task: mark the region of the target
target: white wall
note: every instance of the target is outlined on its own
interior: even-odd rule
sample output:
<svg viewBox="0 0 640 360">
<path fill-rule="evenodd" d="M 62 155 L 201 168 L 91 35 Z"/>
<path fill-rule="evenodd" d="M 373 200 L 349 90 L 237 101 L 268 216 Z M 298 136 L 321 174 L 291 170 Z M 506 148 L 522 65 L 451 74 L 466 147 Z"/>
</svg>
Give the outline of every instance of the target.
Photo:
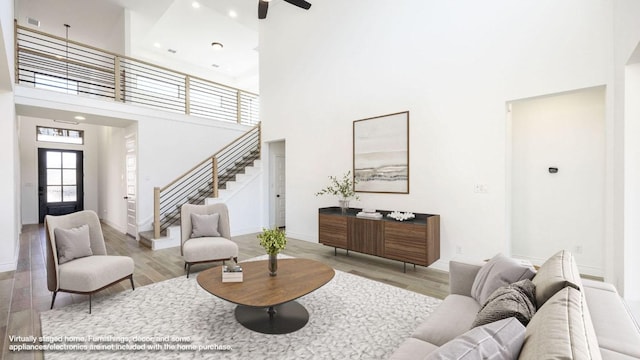
<svg viewBox="0 0 640 360">
<path fill-rule="evenodd" d="M 625 276 L 624 280 L 625 298 L 629 300 L 640 301 L 640 220 L 640 185 L 640 138 L 640 104 L 637 100 L 640 96 L 640 59 L 636 59 L 639 61 L 628 66 L 626 71 L 625 114 L 625 239 L 624 258 Z M 640 45 L 635 53 L 640 55 Z"/>
<path fill-rule="evenodd" d="M 387 2 L 325 0 L 303 14 L 292 7 L 284 7 L 260 24 L 261 106 L 265 141 L 283 138 L 287 141 L 287 228 L 289 235 L 317 242 L 317 207 L 336 205 L 336 199 L 316 198 L 313 194 L 326 184 L 326 176 L 342 174 L 352 166 L 351 129 L 353 120 L 406 110 L 410 111 L 411 193 L 407 195 L 363 194 L 357 206 L 441 214 L 441 259 L 450 259 L 459 245 L 462 253 L 485 258 L 508 248 L 506 176 L 507 135 L 504 104 L 510 100 L 603 85 L 611 81 L 611 52 L 613 48 L 612 2 L 595 0 L 543 1 L 512 2 L 504 0 L 443 2 L 414 0 Z M 474 194 L 474 184 L 487 184 L 488 194 Z M 607 122 L 612 121 L 612 114 L 607 112 Z M 607 245 L 613 241 L 608 233 Z"/>
<path fill-rule="evenodd" d="M 98 144 L 99 126 L 86 124 L 78 125 L 53 122 L 53 120 L 23 116 L 20 116 L 20 152 L 21 174 L 22 224 L 35 224 L 39 223 L 38 174 L 38 148 L 77 150 L 83 151 L 84 161 L 84 208 L 98 212 L 98 208 L 99 148 Z M 85 139 L 83 145 L 63 144 L 36 141 L 36 129 L 38 125 L 43 126 L 83 130 Z"/>
<path fill-rule="evenodd" d="M 13 12 L 13 1 L 4 1 L 0 3 L 0 89 L 8 90 L 12 90 L 13 86 L 15 72 L 14 69 L 14 49 Z"/>
<path fill-rule="evenodd" d="M 626 296 L 626 286 L 632 286 L 636 294 L 640 292 L 640 282 L 636 281 L 638 274 L 629 272 L 640 259 L 640 254 L 634 254 L 627 251 L 630 244 L 638 241 L 637 238 L 627 238 L 626 226 L 632 226 L 638 219 L 632 214 L 625 214 L 626 203 L 632 200 L 627 199 L 626 192 L 627 186 L 634 186 L 633 179 L 626 179 L 626 165 L 638 158 L 628 156 L 625 152 L 628 141 L 640 141 L 637 134 L 626 130 L 625 109 L 625 99 L 634 99 L 625 96 L 625 68 L 627 64 L 639 62 L 638 53 L 634 62 L 630 60 L 639 43 L 640 24 L 637 20 L 640 9 L 640 2 L 633 0 L 619 0 L 613 2 L 614 9 L 613 18 L 615 45 L 613 49 L 613 67 L 610 76 L 615 86 L 608 91 L 607 108 L 608 116 L 614 120 L 607 124 L 608 140 L 611 155 L 607 160 L 609 189 L 613 189 L 607 200 L 613 204 L 611 211 L 607 213 L 609 219 L 607 232 L 612 234 L 613 242 L 606 247 L 605 252 L 607 263 L 605 278 L 614 283 L 620 292 Z"/>
<path fill-rule="evenodd" d="M 20 205 L 18 187 L 20 176 L 18 171 L 16 171 L 18 161 L 16 148 L 17 146 L 17 136 L 15 110 L 13 104 L 13 92 L 0 91 L 0 110 L 3 114 L 0 124 L 0 134 L 2 134 L 2 141 L 0 141 L 0 163 L 3 167 L 3 175 L 0 179 L 0 204 L 3 204 L 0 214 L 0 272 L 15 270 L 19 248 L 20 220 L 20 214 L 18 210 Z"/>
<path fill-rule="evenodd" d="M 0 6 L 0 112 L 2 116 L 0 123 L 0 164 L 3 169 L 3 175 L 0 179 L 0 203 L 3 204 L 0 214 L 0 272 L 14 270 L 16 267 L 19 248 L 19 235 L 21 230 L 20 223 L 19 175 L 18 140 L 18 129 L 13 102 L 13 81 L 14 77 L 13 60 L 14 55 L 13 44 L 13 16 L 14 10 L 12 1 L 1 1 Z"/>
<path fill-rule="evenodd" d="M 600 87 L 573 92 L 517 101 L 511 103 L 512 135 L 512 241 L 512 255 L 530 259 L 535 264 L 541 265 L 548 257 L 562 249 L 567 249 L 573 252 L 580 266 L 581 273 L 599 276 L 604 274 L 603 263 L 605 213 L 604 208 L 605 132 L 605 88 Z M 560 170 L 555 175 L 548 172 L 549 167 L 555 167 Z"/>
<path fill-rule="evenodd" d="M 262 218 L 263 214 L 261 205 L 257 199 L 261 199 L 263 190 L 262 183 L 263 177 L 261 173 L 256 173 L 247 176 L 246 181 L 238 182 L 231 192 L 231 195 L 223 198 L 210 198 L 205 200 L 205 204 L 211 204 L 223 202 L 228 206 L 231 235 L 236 236 L 255 233 L 262 231 Z"/>
<path fill-rule="evenodd" d="M 98 203 L 99 204 L 98 213 L 99 217 L 106 223 L 123 233 L 126 233 L 127 217 L 125 196 L 126 192 L 125 183 L 125 129 L 116 127 L 102 126 L 98 128 Z"/>
</svg>

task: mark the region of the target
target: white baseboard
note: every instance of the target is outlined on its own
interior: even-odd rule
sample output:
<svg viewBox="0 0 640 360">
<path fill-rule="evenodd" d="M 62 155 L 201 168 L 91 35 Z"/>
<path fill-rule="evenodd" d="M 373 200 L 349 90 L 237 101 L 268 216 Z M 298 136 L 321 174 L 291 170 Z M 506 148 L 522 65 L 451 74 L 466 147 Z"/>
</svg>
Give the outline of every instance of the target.
<svg viewBox="0 0 640 360">
<path fill-rule="evenodd" d="M 249 228 L 235 229 L 234 231 L 231 235 L 232 237 L 237 236 L 239 236 L 251 234 L 258 233 L 262 232 L 262 228 L 258 227 L 247 227 Z"/>
<path fill-rule="evenodd" d="M 13 259 L 15 260 L 9 262 L 0 264 L 0 272 L 15 271 L 17 268 L 17 263 L 19 254 L 20 246 L 20 241 L 18 241 L 16 245 L 17 245 L 14 253 Z"/>
<path fill-rule="evenodd" d="M 299 240 L 301 240 L 314 243 L 318 243 L 318 240 L 307 234 L 291 232 L 287 231 L 285 236 Z"/>
<path fill-rule="evenodd" d="M 0 264 L 0 272 L 2 272 L 15 271 L 17 268 L 17 262 L 13 262 Z"/>
<path fill-rule="evenodd" d="M 578 265 L 578 269 L 580 274 L 587 275 L 591 276 L 604 277 L 604 271 L 602 268 L 593 266 L 583 265 Z M 544 259 L 535 257 L 525 256 L 517 254 L 512 254 L 511 257 L 521 259 L 529 260 L 533 265 L 540 266 L 548 259 Z"/>
<path fill-rule="evenodd" d="M 434 264 L 429 265 L 429 269 L 430 268 L 443 271 L 445 272 L 449 272 L 449 259 L 440 259 L 433 263 Z"/>
<path fill-rule="evenodd" d="M 100 219 L 102 222 L 120 232 L 124 234 L 126 234 L 126 228 L 119 227 L 118 225 L 106 219 Z"/>
</svg>

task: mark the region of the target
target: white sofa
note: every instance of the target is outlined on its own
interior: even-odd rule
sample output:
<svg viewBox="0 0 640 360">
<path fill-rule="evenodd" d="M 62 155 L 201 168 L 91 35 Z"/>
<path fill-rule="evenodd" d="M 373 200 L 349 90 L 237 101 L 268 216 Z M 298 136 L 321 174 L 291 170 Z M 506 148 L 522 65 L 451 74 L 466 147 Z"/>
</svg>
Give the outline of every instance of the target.
<svg viewBox="0 0 640 360">
<path fill-rule="evenodd" d="M 519 359 L 640 359 L 640 329 L 612 284 L 580 278 L 574 258 L 568 251 L 561 251 L 550 258 L 540 267 L 531 281 L 536 285 L 535 296 L 537 310 L 526 327 L 518 323 L 523 329 L 521 349 L 514 355 Z M 450 293 L 441 304 L 392 355 L 391 359 L 425 359 L 452 358 L 451 354 L 443 356 L 437 350 L 445 344 L 450 348 L 469 331 L 481 307 L 472 295 L 472 286 L 484 262 L 473 263 L 450 261 Z M 463 359 L 472 358 L 467 356 L 453 357 Z"/>
</svg>

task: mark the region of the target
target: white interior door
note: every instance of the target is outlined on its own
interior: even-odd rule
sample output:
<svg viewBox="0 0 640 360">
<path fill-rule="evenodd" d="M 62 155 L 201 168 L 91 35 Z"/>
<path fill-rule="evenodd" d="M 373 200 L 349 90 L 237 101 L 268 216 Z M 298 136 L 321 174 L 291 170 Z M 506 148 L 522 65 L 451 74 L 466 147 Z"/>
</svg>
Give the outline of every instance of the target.
<svg viewBox="0 0 640 360">
<path fill-rule="evenodd" d="M 125 140 L 126 156 L 125 154 L 126 170 L 126 193 L 125 197 L 126 202 L 127 226 L 127 234 L 137 239 L 138 235 L 137 222 L 137 204 L 136 202 L 137 194 L 137 140 L 135 132 L 126 136 Z"/>
<path fill-rule="evenodd" d="M 275 212 L 276 227 L 285 227 L 286 207 L 286 187 L 285 174 L 286 176 L 285 167 L 285 156 L 281 155 L 276 155 L 275 158 L 275 207 L 276 205 Z"/>
</svg>

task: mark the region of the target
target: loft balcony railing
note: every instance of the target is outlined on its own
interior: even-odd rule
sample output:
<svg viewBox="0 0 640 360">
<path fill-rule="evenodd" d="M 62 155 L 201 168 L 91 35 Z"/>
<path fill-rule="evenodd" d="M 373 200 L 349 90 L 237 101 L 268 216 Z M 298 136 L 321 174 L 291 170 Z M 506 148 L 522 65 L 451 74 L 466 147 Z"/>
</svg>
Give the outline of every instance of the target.
<svg viewBox="0 0 640 360">
<path fill-rule="evenodd" d="M 96 98 L 109 99 L 119 102 L 144 106 L 221 121 L 232 122 L 250 126 L 258 124 L 259 96 L 255 94 L 122 55 L 18 25 L 15 20 L 15 82 L 18 84 Z"/>
<path fill-rule="evenodd" d="M 181 206 L 186 203 L 199 204 L 204 203 L 206 198 L 217 198 L 221 189 L 225 189 L 228 182 L 236 179 L 236 175 L 244 173 L 246 166 L 252 166 L 261 156 L 261 132 L 260 123 L 242 135 L 162 188 L 154 187 L 154 219 L 153 223 L 154 239 L 160 238 L 161 233 L 171 226 L 179 224 Z"/>
</svg>

